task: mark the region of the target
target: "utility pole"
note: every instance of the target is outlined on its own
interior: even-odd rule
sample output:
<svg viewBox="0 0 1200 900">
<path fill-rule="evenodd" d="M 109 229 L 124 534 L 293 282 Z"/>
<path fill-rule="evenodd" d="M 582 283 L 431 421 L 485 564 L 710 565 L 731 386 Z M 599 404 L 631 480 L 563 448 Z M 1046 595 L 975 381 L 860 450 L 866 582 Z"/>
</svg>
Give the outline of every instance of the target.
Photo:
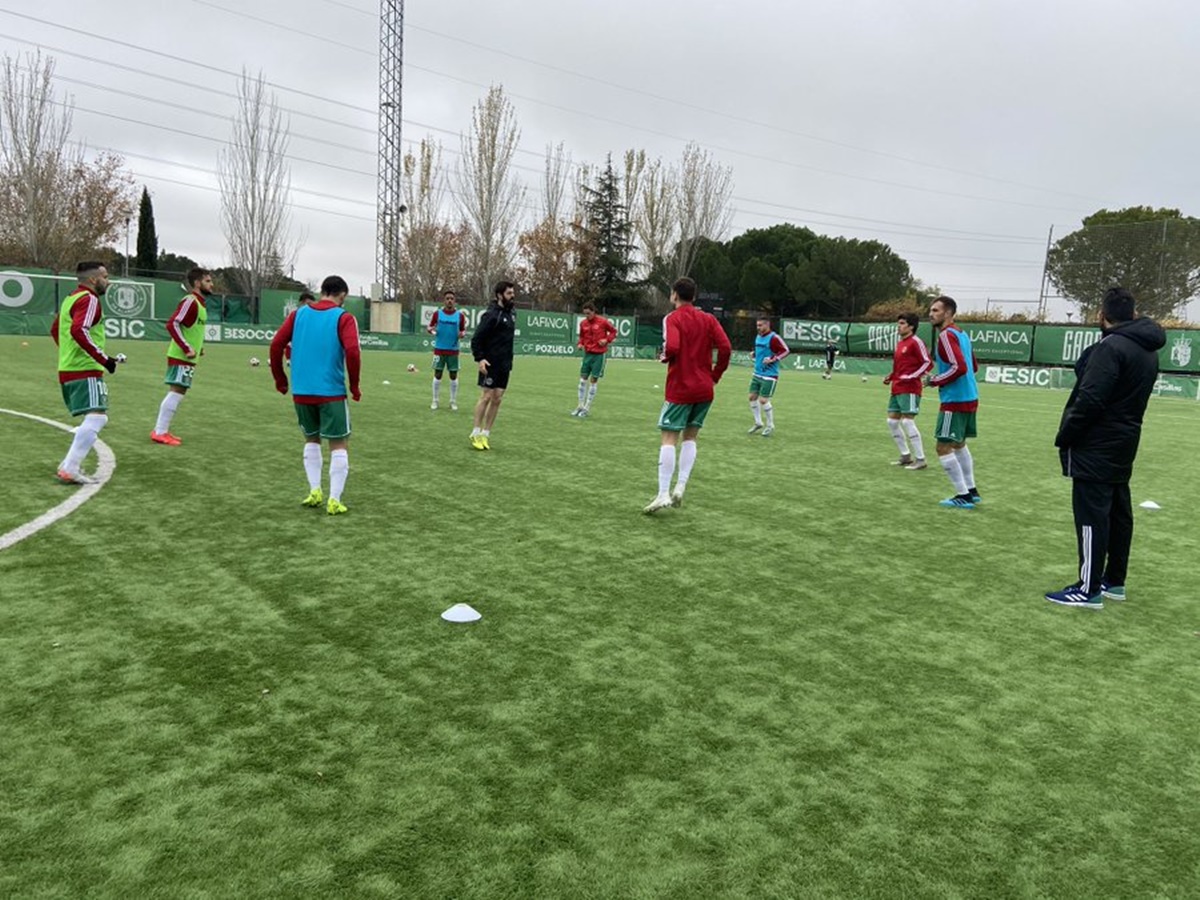
<svg viewBox="0 0 1200 900">
<path fill-rule="evenodd" d="M 380 35 L 380 60 L 378 156 L 376 277 L 382 300 L 398 301 L 400 279 L 398 256 L 401 217 L 407 210 L 403 203 L 403 153 L 401 143 L 403 36 L 404 0 L 381 0 Z"/>
</svg>

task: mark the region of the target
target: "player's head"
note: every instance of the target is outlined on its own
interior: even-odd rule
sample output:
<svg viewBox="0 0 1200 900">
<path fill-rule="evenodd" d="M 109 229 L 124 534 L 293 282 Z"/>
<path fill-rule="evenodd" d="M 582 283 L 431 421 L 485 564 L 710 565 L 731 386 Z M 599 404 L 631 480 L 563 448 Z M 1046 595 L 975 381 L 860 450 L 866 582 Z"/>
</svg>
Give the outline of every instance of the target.
<svg viewBox="0 0 1200 900">
<path fill-rule="evenodd" d="M 301 305 L 308 305 L 316 302 L 316 297 L 308 290 L 301 292 L 298 298 L 298 303 Z"/>
<path fill-rule="evenodd" d="M 109 285 L 109 279 L 107 269 L 102 262 L 89 260 L 81 262 L 76 267 L 77 276 L 79 284 L 87 288 L 98 296 L 105 294 Z"/>
<path fill-rule="evenodd" d="M 211 271 L 201 267 L 193 267 L 188 272 L 186 276 L 187 284 L 192 291 L 199 291 L 202 295 L 207 296 L 213 292 L 213 280 Z"/>
<path fill-rule="evenodd" d="M 444 308 L 448 311 L 454 311 L 456 307 L 456 293 L 452 290 L 444 290 L 442 296 Z"/>
<path fill-rule="evenodd" d="M 956 300 L 947 296 L 940 296 L 932 302 L 930 309 L 930 320 L 936 326 L 953 323 L 957 308 Z"/>
<path fill-rule="evenodd" d="M 1102 322 L 1113 324 L 1130 321 L 1135 317 L 1135 301 L 1131 292 L 1124 288 L 1115 286 L 1108 289 L 1102 298 L 1101 311 Z"/>
<path fill-rule="evenodd" d="M 493 293 L 496 301 L 506 306 L 511 306 L 515 295 L 515 285 L 512 281 L 502 280 L 496 283 L 493 289 Z"/>
<path fill-rule="evenodd" d="M 766 335 L 770 333 L 771 329 L 771 323 L 769 317 L 761 316 L 756 319 L 756 327 L 758 335 Z"/>
<path fill-rule="evenodd" d="M 696 284 L 694 280 L 688 277 L 681 277 L 674 282 L 672 288 L 671 301 L 677 303 L 690 303 L 694 302 L 696 295 Z"/>
<path fill-rule="evenodd" d="M 343 303 L 348 293 L 348 286 L 346 281 L 340 276 L 336 275 L 332 275 L 325 278 L 321 285 L 321 294 L 323 299 L 330 299 L 339 304 Z"/>
<path fill-rule="evenodd" d="M 596 316 L 596 307 L 590 300 L 582 306 L 582 311 L 586 318 L 590 320 Z"/>
<path fill-rule="evenodd" d="M 897 318 L 897 325 L 900 336 L 904 338 L 908 337 L 916 331 L 919 322 L 919 318 L 917 314 L 913 312 L 906 312 L 900 314 Z"/>
</svg>

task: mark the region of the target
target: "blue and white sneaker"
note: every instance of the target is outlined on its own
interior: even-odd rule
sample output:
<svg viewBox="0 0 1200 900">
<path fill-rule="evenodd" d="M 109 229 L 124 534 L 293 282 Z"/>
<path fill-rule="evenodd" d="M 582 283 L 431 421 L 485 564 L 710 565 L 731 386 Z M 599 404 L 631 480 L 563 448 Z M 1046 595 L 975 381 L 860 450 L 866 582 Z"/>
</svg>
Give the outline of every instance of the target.
<svg viewBox="0 0 1200 900">
<path fill-rule="evenodd" d="M 971 487 L 968 492 L 971 502 L 977 505 L 981 503 L 982 499 L 979 493 L 975 487 Z"/>
<path fill-rule="evenodd" d="M 973 509 L 975 505 L 967 496 L 959 495 L 939 501 L 939 506 L 950 508 Z"/>
<path fill-rule="evenodd" d="M 1090 594 L 1084 592 L 1079 584 L 1072 584 L 1059 591 L 1045 593 L 1045 599 L 1055 604 L 1090 609 L 1103 609 L 1103 596 L 1100 591 Z"/>
<path fill-rule="evenodd" d="M 1114 585 L 1102 579 L 1100 587 L 1103 598 L 1122 601 L 1126 599 L 1125 585 Z"/>
</svg>

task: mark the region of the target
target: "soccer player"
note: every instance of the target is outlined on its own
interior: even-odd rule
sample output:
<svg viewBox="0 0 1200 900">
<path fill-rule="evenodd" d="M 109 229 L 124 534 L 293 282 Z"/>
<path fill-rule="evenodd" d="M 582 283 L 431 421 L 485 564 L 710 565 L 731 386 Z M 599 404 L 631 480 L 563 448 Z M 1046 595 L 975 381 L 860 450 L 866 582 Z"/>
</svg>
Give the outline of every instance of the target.
<svg viewBox="0 0 1200 900">
<path fill-rule="evenodd" d="M 448 371 L 450 380 L 450 402 L 452 411 L 458 411 L 457 403 L 460 342 L 466 331 L 466 315 L 456 309 L 456 293 L 448 289 L 443 295 L 443 307 L 433 312 L 427 329 L 428 333 L 435 336 L 434 348 L 431 410 L 438 410 L 441 381 L 444 371 Z"/>
<path fill-rule="evenodd" d="M 578 389 L 578 405 L 570 415 L 580 417 L 587 417 L 596 394 L 598 379 L 603 377 L 607 350 L 617 336 L 617 330 L 607 318 L 598 315 L 594 303 L 588 302 L 582 307 L 585 317 L 580 323 L 577 346 L 585 351 L 581 367 Z"/>
<path fill-rule="evenodd" d="M 900 338 L 894 351 L 892 371 L 883 378 L 883 383 L 891 386 L 887 415 L 888 425 L 901 457 L 894 463 L 912 470 L 921 470 L 927 467 L 921 436 L 914 421 L 919 412 L 924 377 L 933 365 L 925 344 L 916 334 L 918 315 L 910 312 L 901 314 L 897 320 L 897 328 Z"/>
<path fill-rule="evenodd" d="M 970 509 L 982 501 L 975 482 L 972 456 L 967 446 L 967 440 L 976 436 L 976 415 L 978 404 L 978 390 L 975 378 L 977 366 L 969 336 L 955 325 L 956 303 L 951 297 L 941 296 L 930 307 L 930 317 L 935 329 L 935 361 L 937 372 L 930 379 L 930 384 L 939 388 L 940 404 L 935 432 L 938 460 L 950 479 L 955 494 L 939 503 L 946 507 Z"/>
<path fill-rule="evenodd" d="M 71 416 L 84 416 L 81 424 L 75 429 L 74 438 L 66 456 L 58 466 L 57 477 L 61 482 L 69 484 L 91 484 L 96 480 L 81 473 L 82 463 L 107 421 L 107 387 L 103 379 L 104 371 L 114 375 L 119 358 L 107 355 L 101 298 L 107 291 L 109 280 L 106 268 L 101 262 L 87 261 L 77 265 L 78 287 L 65 298 L 49 332 L 58 347 L 58 377 L 64 401 Z"/>
<path fill-rule="evenodd" d="M 826 367 L 822 377 L 825 380 L 831 380 L 836 358 L 838 351 L 836 343 L 830 339 L 827 343 L 824 349 Z"/>
<path fill-rule="evenodd" d="M 348 509 L 341 499 L 349 473 L 348 440 L 351 432 L 349 407 L 347 401 L 347 377 L 349 381 L 349 393 L 356 402 L 361 400 L 360 381 L 361 356 L 357 321 L 343 306 L 348 294 L 348 285 L 341 276 L 331 275 L 322 282 L 320 300 L 291 312 L 271 342 L 269 358 L 276 389 L 286 396 L 289 386 L 283 363 L 285 347 L 292 346 L 292 388 L 295 411 L 305 440 L 303 460 L 310 490 L 302 505 L 319 508 L 325 500 L 321 489 L 323 465 L 321 439 L 327 439 L 330 450 L 328 515 L 344 514 Z"/>
<path fill-rule="evenodd" d="M 771 401 L 777 387 L 779 372 L 779 361 L 790 355 L 790 350 L 780 336 L 772 331 L 769 318 L 761 317 L 756 321 L 757 334 L 755 342 L 754 370 L 749 389 L 749 403 L 755 424 L 749 429 L 748 434 L 754 434 L 761 431 L 763 437 L 770 437 L 774 431 L 773 405 Z M 764 415 L 767 421 L 764 429 Z"/>
<path fill-rule="evenodd" d="M 182 441 L 170 432 L 170 426 L 176 412 L 192 383 L 196 363 L 202 352 L 207 318 L 206 299 L 213 291 L 213 279 L 210 270 L 194 266 L 187 274 L 187 282 L 192 292 L 182 299 L 166 324 L 170 339 L 167 347 L 166 395 L 161 403 L 156 423 L 150 435 L 152 442 L 172 446 L 178 446 Z"/>
<path fill-rule="evenodd" d="M 1123 600 L 1134 525 L 1129 484 L 1139 445 L 1143 416 L 1158 375 L 1158 352 L 1166 343 L 1165 331 L 1152 319 L 1135 314 L 1135 299 L 1128 289 L 1113 287 L 1102 298 L 1099 321 L 1105 337 L 1085 350 L 1076 364 L 1077 381 L 1064 408 L 1055 442 L 1059 450 L 1063 474 L 1073 479 L 1072 498 L 1079 567 L 1079 582 L 1044 595 L 1050 602 L 1082 608 L 1102 609 L 1104 598 Z"/>
<path fill-rule="evenodd" d="M 731 355 L 731 342 L 714 316 L 694 308 L 696 285 L 692 279 L 684 277 L 674 283 L 670 300 L 676 308 L 663 319 L 664 346 L 659 361 L 668 365 L 664 391 L 665 399 L 658 421 L 661 437 L 658 470 L 658 495 L 643 509 L 647 515 L 670 506 L 680 506 L 696 459 L 698 435 L 714 397 L 714 388 L 728 367 Z M 676 451 L 682 434 L 682 445 L 679 449 L 679 470 L 674 491 L 669 489 L 676 464 Z"/>
<path fill-rule="evenodd" d="M 515 312 L 514 307 L 515 285 L 509 281 L 499 281 L 494 287 L 494 298 L 478 321 L 471 343 L 472 353 L 478 368 L 478 382 L 482 393 L 474 411 L 473 428 L 470 438 L 471 446 L 477 450 L 490 450 L 489 436 L 508 385 L 513 362 L 513 344 L 515 333 Z"/>
</svg>

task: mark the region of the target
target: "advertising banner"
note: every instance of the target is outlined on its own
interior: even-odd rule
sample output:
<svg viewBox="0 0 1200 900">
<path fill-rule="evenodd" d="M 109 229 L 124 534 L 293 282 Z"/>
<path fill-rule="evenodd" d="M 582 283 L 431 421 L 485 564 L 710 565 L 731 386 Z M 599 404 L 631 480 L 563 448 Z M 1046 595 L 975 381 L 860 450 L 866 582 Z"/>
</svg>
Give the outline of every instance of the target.
<svg viewBox="0 0 1200 900">
<path fill-rule="evenodd" d="M 1073 387 L 1076 381 L 1074 370 L 1067 368 L 1047 368 L 1028 366 L 1004 365 L 983 365 L 979 373 L 981 383 L 1061 389 Z"/>
<path fill-rule="evenodd" d="M 1073 366 L 1085 349 L 1099 340 L 1102 336 L 1100 329 L 1094 326 L 1038 326 L 1035 333 L 1032 362 L 1041 364 Z"/>
<path fill-rule="evenodd" d="M 1200 372 L 1200 330 L 1168 330 L 1166 346 L 1159 353 L 1159 370 L 1179 372 Z"/>
<path fill-rule="evenodd" d="M 844 339 L 849 329 L 849 323 L 841 322 L 828 322 L 794 319 L 781 319 L 780 324 L 780 334 L 793 351 L 823 349 L 828 341 L 834 341 L 838 346 L 839 350 L 844 352 L 846 348 Z"/>
<path fill-rule="evenodd" d="M 972 343 L 972 348 L 977 359 L 981 361 L 1001 360 L 1027 363 L 1031 361 L 1034 330 L 1034 326 L 1029 324 L 991 323 L 977 323 L 965 322 L 958 325 L 966 332 Z"/>
</svg>

